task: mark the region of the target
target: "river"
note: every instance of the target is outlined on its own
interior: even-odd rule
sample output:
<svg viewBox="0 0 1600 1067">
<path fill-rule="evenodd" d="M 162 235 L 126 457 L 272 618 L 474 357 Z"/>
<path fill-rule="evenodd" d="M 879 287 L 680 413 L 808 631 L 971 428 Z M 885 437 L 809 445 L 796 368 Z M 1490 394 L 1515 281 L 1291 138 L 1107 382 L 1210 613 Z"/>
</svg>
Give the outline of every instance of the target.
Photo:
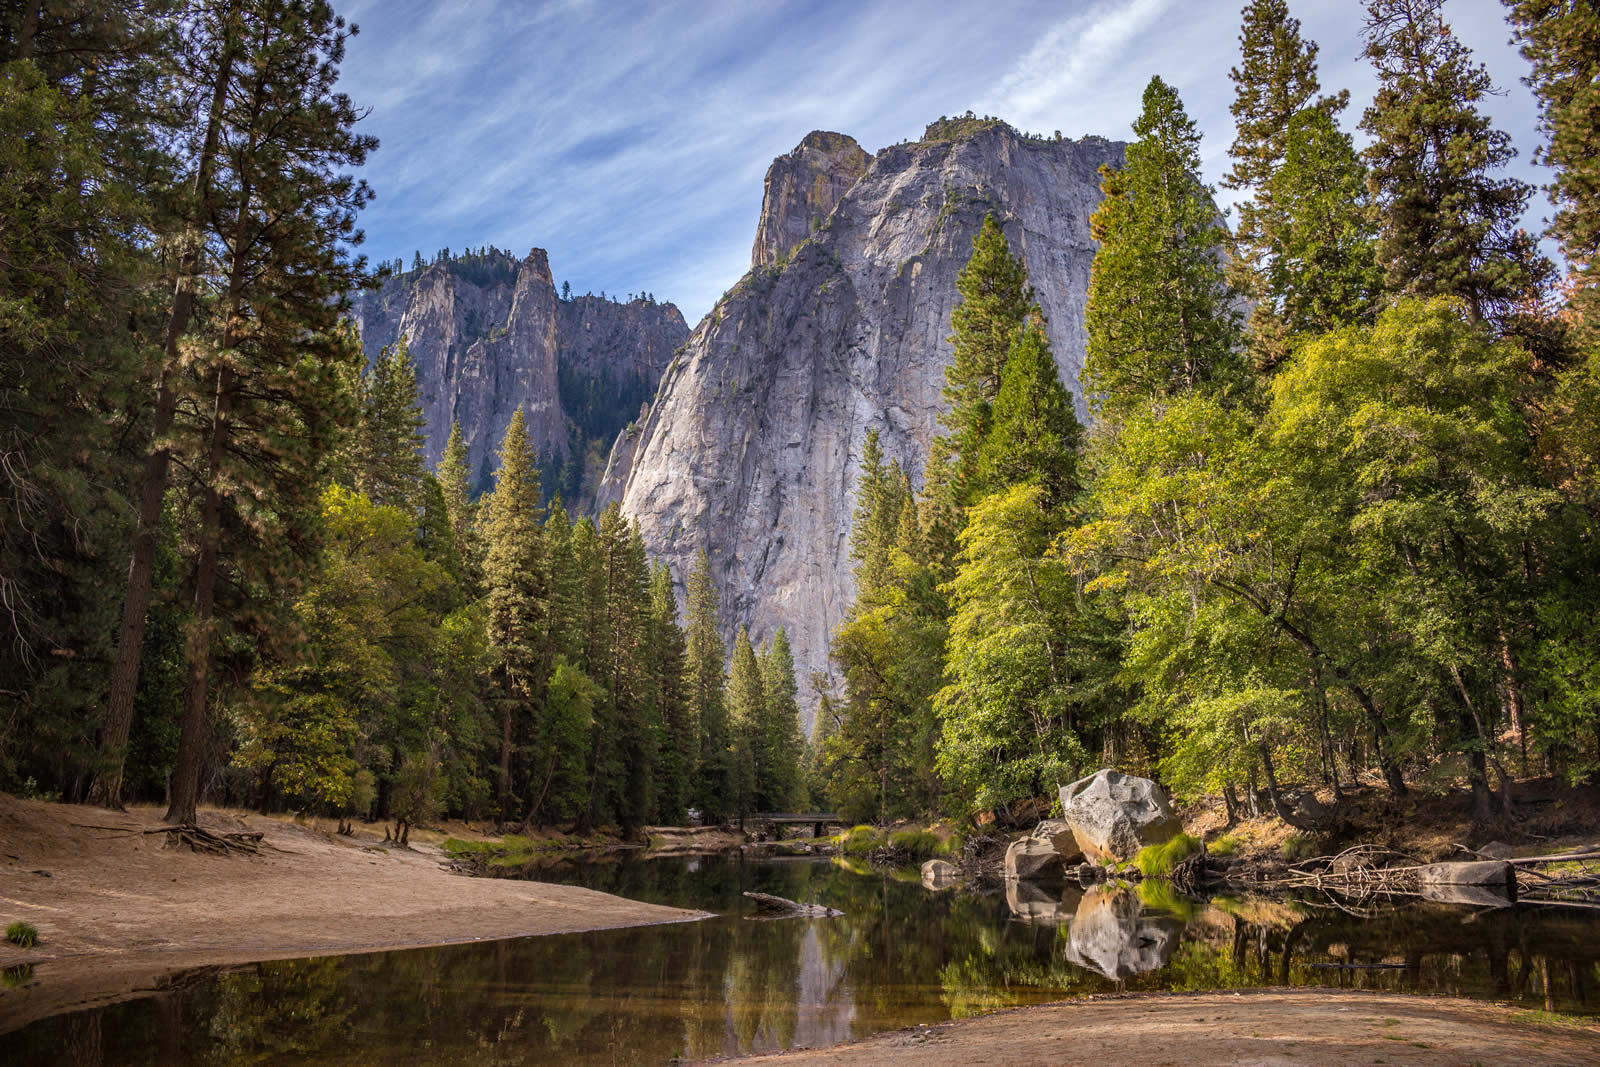
<svg viewBox="0 0 1600 1067">
<path fill-rule="evenodd" d="M 1141 890 L 1046 891 L 1027 885 L 996 893 L 928 892 L 912 870 L 887 872 L 825 859 L 746 859 L 719 856 L 619 860 L 551 868 L 533 876 L 718 914 L 699 922 L 341 957 L 282 961 L 180 975 L 145 998 L 43 1020 L 2 1039 L 6 1063 L 325 1063 L 662 1064 L 675 1060 L 827 1043 L 1007 1007 L 1114 991 L 1227 989 L 1286 984 L 1468 996 L 1574 1015 L 1600 1012 L 1600 913 L 1537 906 L 1485 910 L 1428 904 L 1350 910 L 1331 900 L 1191 899 L 1149 883 Z M 744 889 L 825 904 L 845 913 L 829 920 L 752 918 Z"/>
</svg>

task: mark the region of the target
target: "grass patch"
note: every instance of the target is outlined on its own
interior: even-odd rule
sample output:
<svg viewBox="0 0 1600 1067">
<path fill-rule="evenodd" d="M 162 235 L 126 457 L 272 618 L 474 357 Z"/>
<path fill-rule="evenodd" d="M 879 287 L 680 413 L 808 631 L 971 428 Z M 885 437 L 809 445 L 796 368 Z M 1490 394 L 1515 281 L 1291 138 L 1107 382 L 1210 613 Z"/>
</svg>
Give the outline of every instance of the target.
<svg viewBox="0 0 1600 1067">
<path fill-rule="evenodd" d="M 575 839 L 535 840 L 522 835 L 508 834 L 497 840 L 469 840 L 450 838 L 444 841 L 440 847 L 452 858 L 475 860 L 491 866 L 512 867 L 524 865 L 539 856 L 579 850 L 594 846 L 597 842 Z"/>
<path fill-rule="evenodd" d="M 1236 853 L 1241 846 L 1239 840 L 1231 835 L 1225 834 L 1208 846 L 1209 853 L 1219 857 L 1227 857 Z"/>
<path fill-rule="evenodd" d="M 1540 1010 L 1527 1010 L 1513 1013 L 1510 1020 L 1517 1023 L 1576 1029 L 1591 1029 L 1595 1021 L 1590 1018 Z"/>
<path fill-rule="evenodd" d="M 1185 833 L 1180 832 L 1163 845 L 1145 846 L 1136 856 L 1133 863 L 1146 878 L 1167 877 L 1178 864 L 1201 851 L 1202 845 L 1199 839 Z"/>
<path fill-rule="evenodd" d="M 947 857 L 953 855 L 960 855 L 964 844 L 963 836 L 959 833 L 952 833 L 935 846 L 933 854 L 939 857 Z"/>
<path fill-rule="evenodd" d="M 8 925 L 5 932 L 6 941 L 20 948 L 27 949 L 34 947 L 39 941 L 38 931 L 32 924 L 22 921 L 15 921 Z"/>
<path fill-rule="evenodd" d="M 1313 858 L 1319 854 L 1320 846 L 1314 838 L 1304 834 L 1294 834 L 1284 840 L 1280 850 L 1283 859 L 1288 862 L 1293 863 Z"/>
<path fill-rule="evenodd" d="M 905 848 L 915 859 L 922 859 L 936 854 L 941 844 L 939 836 L 930 830 L 902 830 L 893 832 L 889 836 L 889 843 L 896 848 Z"/>
<path fill-rule="evenodd" d="M 834 836 L 832 840 L 842 854 L 854 856 L 866 856 L 884 843 L 885 837 L 878 829 L 870 825 L 862 824 Z"/>
</svg>

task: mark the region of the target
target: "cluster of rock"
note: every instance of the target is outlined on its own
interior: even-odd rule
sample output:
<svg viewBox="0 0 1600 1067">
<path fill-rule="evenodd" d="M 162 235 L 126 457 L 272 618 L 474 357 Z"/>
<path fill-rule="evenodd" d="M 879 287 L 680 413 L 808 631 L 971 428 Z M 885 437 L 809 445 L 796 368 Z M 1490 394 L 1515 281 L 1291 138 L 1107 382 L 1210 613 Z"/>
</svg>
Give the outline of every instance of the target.
<svg viewBox="0 0 1600 1067">
<path fill-rule="evenodd" d="M 1065 879 L 1069 869 L 1082 865 L 1098 867 L 1108 862 L 1127 863 L 1145 846 L 1164 844 L 1183 829 L 1164 791 L 1156 782 L 1110 770 L 1103 770 L 1060 789 L 1064 818 L 1042 820 L 1031 834 L 1012 843 L 1005 855 L 1005 875 L 1008 881 Z"/>
</svg>

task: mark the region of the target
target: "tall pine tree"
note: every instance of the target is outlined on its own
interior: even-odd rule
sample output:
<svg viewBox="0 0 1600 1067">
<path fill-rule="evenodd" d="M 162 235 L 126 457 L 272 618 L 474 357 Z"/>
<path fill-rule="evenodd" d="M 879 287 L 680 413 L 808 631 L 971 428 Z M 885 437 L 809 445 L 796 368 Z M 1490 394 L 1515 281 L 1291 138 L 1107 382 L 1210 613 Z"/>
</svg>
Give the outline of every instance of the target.
<svg viewBox="0 0 1600 1067">
<path fill-rule="evenodd" d="M 691 569 L 688 581 L 688 618 L 687 645 L 689 697 L 699 729 L 698 771 L 693 794 L 705 822 L 718 821 L 730 812 L 735 801 L 730 729 L 725 694 L 725 650 L 719 631 L 720 604 L 707 553 L 702 549 Z"/>
</svg>

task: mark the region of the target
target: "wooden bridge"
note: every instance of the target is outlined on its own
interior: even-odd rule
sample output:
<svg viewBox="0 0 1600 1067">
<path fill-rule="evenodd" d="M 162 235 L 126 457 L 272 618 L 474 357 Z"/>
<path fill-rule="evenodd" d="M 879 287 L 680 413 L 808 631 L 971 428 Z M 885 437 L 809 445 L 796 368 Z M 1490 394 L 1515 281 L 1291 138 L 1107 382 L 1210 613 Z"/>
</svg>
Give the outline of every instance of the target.
<svg viewBox="0 0 1600 1067">
<path fill-rule="evenodd" d="M 771 824 L 775 840 L 782 840 L 783 826 L 812 824 L 813 828 L 813 837 L 820 838 L 824 836 L 827 826 L 842 824 L 844 820 L 836 813 L 760 813 L 750 816 L 750 820 L 758 825 Z"/>
</svg>

